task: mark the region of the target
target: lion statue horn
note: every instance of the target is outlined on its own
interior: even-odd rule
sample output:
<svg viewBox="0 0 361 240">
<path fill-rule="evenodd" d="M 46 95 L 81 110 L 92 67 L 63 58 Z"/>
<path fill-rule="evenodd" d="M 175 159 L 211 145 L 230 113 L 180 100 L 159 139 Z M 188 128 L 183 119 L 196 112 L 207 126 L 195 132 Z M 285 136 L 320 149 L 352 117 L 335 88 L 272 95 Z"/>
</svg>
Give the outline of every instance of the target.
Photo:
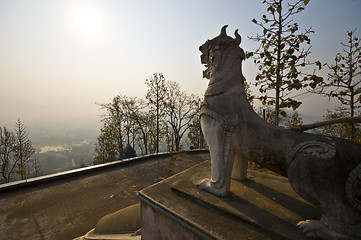
<svg viewBox="0 0 361 240">
<path fill-rule="evenodd" d="M 235 38 L 236 36 L 235 40 L 235 44 L 238 45 L 241 43 L 241 37 L 238 33 L 238 28 L 235 32 Z"/>
<path fill-rule="evenodd" d="M 229 25 L 224 25 L 221 29 L 219 36 L 227 36 L 226 29 L 228 26 Z"/>
</svg>

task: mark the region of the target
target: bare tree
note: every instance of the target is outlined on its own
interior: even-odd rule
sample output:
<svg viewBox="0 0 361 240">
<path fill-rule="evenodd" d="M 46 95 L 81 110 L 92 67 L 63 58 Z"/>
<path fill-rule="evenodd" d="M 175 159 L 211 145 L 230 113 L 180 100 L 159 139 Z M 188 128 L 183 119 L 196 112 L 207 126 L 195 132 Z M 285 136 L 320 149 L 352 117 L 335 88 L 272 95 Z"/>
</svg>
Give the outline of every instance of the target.
<svg viewBox="0 0 361 240">
<path fill-rule="evenodd" d="M 185 92 L 181 90 L 179 84 L 173 81 L 169 81 L 167 84 L 167 89 L 166 108 L 167 121 L 171 127 L 173 136 L 174 136 L 175 150 L 178 151 L 180 150 L 180 143 L 182 138 L 184 134 L 191 126 L 193 120 L 197 113 L 198 105 L 198 98 L 193 94 L 189 95 Z"/>
<path fill-rule="evenodd" d="M 1 172 L 2 178 L 0 182 L 1 183 L 7 183 L 11 181 L 11 178 L 14 170 L 17 164 L 17 162 L 13 160 L 13 156 L 15 149 L 15 138 L 12 132 L 11 132 L 5 127 L 0 127 L 0 150 L 1 168 Z"/>
<path fill-rule="evenodd" d="M 33 168 L 33 176 L 36 177 L 40 176 L 42 174 L 41 170 L 41 166 L 38 158 L 36 157 L 38 156 L 34 156 L 32 160 Z"/>
<path fill-rule="evenodd" d="M 149 87 L 146 97 L 149 103 L 150 110 L 154 113 L 156 121 L 156 138 L 155 142 L 156 146 L 156 152 L 159 152 L 160 130 L 160 120 L 164 113 L 164 101 L 166 97 L 167 88 L 166 87 L 166 80 L 162 73 L 154 73 L 152 77 L 148 79 L 146 79 L 146 83 Z"/>
<path fill-rule="evenodd" d="M 15 147 L 14 156 L 16 160 L 17 164 L 17 173 L 20 174 L 22 180 L 26 178 L 26 171 L 28 163 L 30 162 L 35 153 L 35 150 L 30 139 L 28 138 L 28 134 L 24 125 L 19 118 L 15 126 Z"/>
<path fill-rule="evenodd" d="M 136 131 L 139 130 L 141 137 L 136 138 L 139 140 L 142 140 L 142 144 L 139 145 L 144 154 L 148 154 L 148 152 L 150 145 L 150 137 L 153 132 L 156 132 L 152 128 L 152 124 L 153 120 L 152 115 L 147 112 L 146 109 L 147 105 L 145 101 L 142 99 L 134 97 L 134 98 L 122 96 L 122 102 L 125 113 L 125 116 L 137 125 L 137 128 L 133 129 Z"/>
<path fill-rule="evenodd" d="M 328 98 L 336 98 L 340 101 L 341 107 L 339 110 L 346 112 L 348 116 L 355 117 L 355 110 L 361 108 L 361 39 L 354 36 L 355 30 L 347 31 L 348 43 L 340 43 L 343 47 L 343 53 L 338 53 L 335 58 L 335 65 L 329 65 L 329 72 L 327 81 L 321 82 L 320 89 L 314 92 L 330 97 Z M 350 138 L 354 140 L 355 130 L 354 123 L 350 123 L 351 127 L 351 134 Z"/>
<path fill-rule="evenodd" d="M 351 139 L 352 131 L 354 136 L 353 140 L 356 142 L 361 143 L 361 139 L 360 118 L 359 116 L 357 120 L 355 117 L 350 118 L 348 114 L 344 111 L 339 110 L 341 109 L 336 109 L 336 111 L 327 110 L 327 114 L 323 115 L 323 121 L 317 122 L 312 124 L 302 125 L 298 128 L 302 131 L 309 129 L 317 134 L 321 134 L 331 136 L 339 137 L 349 139 Z M 350 122 L 354 122 L 355 126 L 355 129 L 352 129 Z"/>
</svg>

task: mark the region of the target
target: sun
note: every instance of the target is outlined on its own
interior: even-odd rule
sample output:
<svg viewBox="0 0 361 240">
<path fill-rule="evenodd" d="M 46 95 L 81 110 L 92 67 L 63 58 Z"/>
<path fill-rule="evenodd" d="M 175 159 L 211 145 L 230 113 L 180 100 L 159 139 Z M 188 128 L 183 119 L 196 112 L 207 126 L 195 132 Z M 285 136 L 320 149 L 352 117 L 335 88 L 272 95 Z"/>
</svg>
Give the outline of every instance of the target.
<svg viewBox="0 0 361 240">
<path fill-rule="evenodd" d="M 70 23 L 72 29 L 81 35 L 87 38 L 96 36 L 102 34 L 104 30 L 104 22 L 103 17 L 98 9 L 93 5 L 88 5 L 76 6 L 72 6 L 71 10 Z"/>
</svg>

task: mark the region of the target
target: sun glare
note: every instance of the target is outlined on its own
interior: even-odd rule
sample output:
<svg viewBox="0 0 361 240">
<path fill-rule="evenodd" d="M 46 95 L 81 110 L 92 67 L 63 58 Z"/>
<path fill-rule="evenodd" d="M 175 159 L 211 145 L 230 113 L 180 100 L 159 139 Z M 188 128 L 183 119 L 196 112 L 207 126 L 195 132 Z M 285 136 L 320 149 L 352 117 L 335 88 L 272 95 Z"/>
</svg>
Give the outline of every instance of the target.
<svg viewBox="0 0 361 240">
<path fill-rule="evenodd" d="M 73 30 L 87 38 L 102 34 L 104 29 L 103 17 L 102 17 L 101 13 L 97 10 L 95 6 L 91 5 L 86 5 L 82 6 L 74 6 L 72 7 L 70 23 Z"/>
</svg>

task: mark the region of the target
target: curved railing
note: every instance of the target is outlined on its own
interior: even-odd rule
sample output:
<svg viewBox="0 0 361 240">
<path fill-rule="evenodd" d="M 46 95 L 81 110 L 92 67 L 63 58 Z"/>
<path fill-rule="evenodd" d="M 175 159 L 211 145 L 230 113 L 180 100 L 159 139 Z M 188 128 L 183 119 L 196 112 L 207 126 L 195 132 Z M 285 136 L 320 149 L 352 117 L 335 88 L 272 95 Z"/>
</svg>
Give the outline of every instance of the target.
<svg viewBox="0 0 361 240">
<path fill-rule="evenodd" d="M 16 181 L 0 185 L 0 193 L 14 190 L 35 185 L 61 180 L 67 178 L 79 176 L 91 173 L 96 171 L 103 170 L 109 168 L 124 166 L 131 163 L 137 163 L 161 157 L 166 157 L 177 154 L 182 152 L 163 152 L 161 153 L 157 153 L 130 158 L 102 164 L 95 165 L 57 173 L 42 176 L 28 179 L 24 180 Z M 196 153 L 207 152 L 207 149 L 202 149 L 198 150 L 182 151 L 184 153 Z"/>
</svg>

